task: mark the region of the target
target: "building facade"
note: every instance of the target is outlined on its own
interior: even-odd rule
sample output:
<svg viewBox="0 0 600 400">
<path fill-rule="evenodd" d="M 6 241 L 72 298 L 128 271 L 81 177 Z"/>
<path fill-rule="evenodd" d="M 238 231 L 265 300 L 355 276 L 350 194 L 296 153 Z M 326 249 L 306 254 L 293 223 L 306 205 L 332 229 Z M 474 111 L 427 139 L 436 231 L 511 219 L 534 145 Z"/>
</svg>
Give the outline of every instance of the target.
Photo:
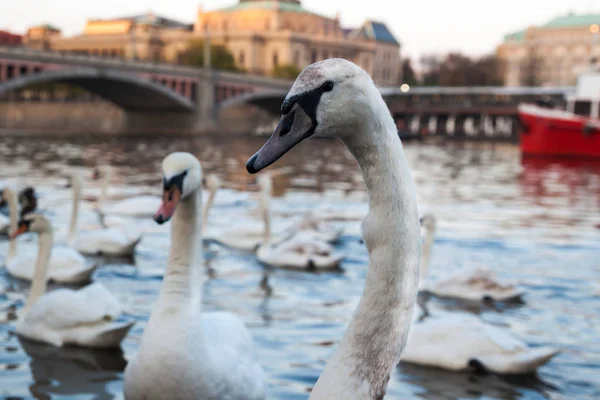
<svg viewBox="0 0 600 400">
<path fill-rule="evenodd" d="M 21 45 L 23 40 L 23 36 L 11 33 L 11 32 L 0 30 L 0 45 L 5 46 L 17 46 Z"/>
<path fill-rule="evenodd" d="M 176 62 L 192 41 L 210 38 L 211 44 L 224 46 L 231 52 L 239 69 L 255 74 L 270 75 L 279 67 L 295 66 L 299 70 L 314 62 L 328 58 L 339 57 L 353 61 L 370 73 L 378 85 L 389 86 L 401 83 L 401 65 L 400 44 L 384 23 L 373 21 L 367 21 L 357 29 L 343 29 L 338 18 L 328 18 L 306 10 L 299 0 L 240 0 L 237 5 L 207 12 L 200 6 L 194 24 L 189 24 L 149 14 L 105 20 L 88 20 L 82 34 L 72 37 L 64 37 L 56 28 L 45 26 L 31 28 L 25 38 L 26 46 L 64 52 L 130 59 Z"/>
<path fill-rule="evenodd" d="M 199 10 L 194 29 L 199 36 L 208 31 L 212 41 L 228 48 L 234 56 L 238 66 L 252 73 L 269 74 L 279 66 L 290 65 L 300 69 L 319 60 L 338 57 L 353 61 L 372 75 L 376 83 L 383 86 L 395 85 L 401 83 L 401 67 L 400 44 L 383 22 L 367 21 L 361 26 L 355 29 L 343 29 L 340 24 L 339 15 L 335 18 L 328 18 L 306 10 L 298 0 L 240 0 L 237 5 L 212 11 Z"/>
<path fill-rule="evenodd" d="M 506 35 L 503 42 L 497 49 L 497 55 L 502 60 L 504 69 L 505 86 L 571 86 L 575 84 L 578 75 L 587 69 L 594 60 L 600 57 L 600 14 L 589 14 L 581 15 L 569 14 L 555 18 L 544 25 L 531 27 L 524 30 Z"/>
</svg>

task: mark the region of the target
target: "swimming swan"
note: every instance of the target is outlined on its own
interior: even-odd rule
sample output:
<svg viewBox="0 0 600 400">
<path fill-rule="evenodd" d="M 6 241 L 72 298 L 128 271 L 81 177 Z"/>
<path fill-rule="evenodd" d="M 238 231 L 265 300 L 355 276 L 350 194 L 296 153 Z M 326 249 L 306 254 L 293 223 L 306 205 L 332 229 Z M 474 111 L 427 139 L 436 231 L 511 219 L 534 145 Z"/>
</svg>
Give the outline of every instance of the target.
<svg viewBox="0 0 600 400">
<path fill-rule="evenodd" d="M 201 211 L 201 167 L 199 161 L 190 153 L 172 153 L 162 163 L 164 195 L 162 204 L 154 219 L 161 225 L 173 217 L 169 261 L 158 300 L 154 306 L 140 343 L 138 354 L 128 365 L 125 372 L 124 392 L 126 400 L 149 399 L 209 399 L 252 400 L 265 398 L 266 382 L 264 371 L 255 359 L 252 339 L 241 320 L 232 314 L 222 312 L 202 313 L 203 268 L 201 258 L 201 229 L 198 221 Z"/>
<path fill-rule="evenodd" d="M 345 254 L 338 252 L 326 241 L 321 239 L 314 231 L 306 230 L 293 233 L 288 237 L 276 242 L 271 236 L 271 222 L 269 201 L 272 188 L 272 179 L 267 173 L 258 177 L 258 184 L 264 194 L 261 199 L 261 209 L 264 221 L 264 233 L 263 242 L 257 250 L 257 259 L 267 265 L 274 267 L 293 269 L 318 270 L 333 269 L 339 268 L 341 261 L 345 258 Z"/>
<path fill-rule="evenodd" d="M 52 282 L 73 284 L 74 283 L 86 283 L 91 281 L 91 277 L 96 268 L 95 264 L 88 265 L 84 257 L 73 248 L 66 246 L 54 246 L 51 252 L 47 274 L 47 279 Z M 17 254 L 17 244 L 16 237 L 10 240 L 8 251 L 6 258 L 6 268 L 9 274 L 13 277 L 30 281 L 34 279 L 37 253 L 31 246 L 21 249 L 20 254 Z M 8 203 L 11 223 L 13 233 L 17 229 L 18 217 L 18 209 L 16 195 L 10 188 L 5 188 L 2 193 L 3 197 Z"/>
<path fill-rule="evenodd" d="M 339 137 L 358 161 L 369 194 L 369 212 L 363 223 L 363 237 L 369 253 L 369 266 L 362 298 L 343 337 L 311 392 L 310 399 L 381 399 L 385 394 L 390 375 L 399 361 L 410 327 L 418 287 L 420 250 L 421 240 L 415 188 L 395 123 L 380 93 L 367 73 L 351 62 L 340 59 L 330 59 L 306 67 L 293 85 L 282 106 L 283 116 L 271 138 L 247 163 L 249 173 L 256 173 L 272 164 L 301 141 L 314 135 L 331 135 Z"/>
<path fill-rule="evenodd" d="M 534 373 L 536 369 L 550 361 L 559 352 L 555 349 L 547 347 L 531 348 L 524 342 L 514 337 L 506 330 L 483 322 L 473 315 L 449 314 L 444 316 L 428 318 L 424 321 L 413 325 L 410 332 L 407 345 L 401 358 L 402 362 L 440 368 L 452 371 L 466 371 L 482 367 L 486 370 L 496 373 L 506 375 L 528 374 Z"/>
<path fill-rule="evenodd" d="M 428 214 L 420 218 L 425 235 L 422 252 L 422 265 L 419 288 L 422 291 L 428 292 L 438 297 L 459 299 L 473 301 L 508 301 L 520 299 L 524 292 L 514 284 L 500 281 L 492 270 L 488 268 L 481 267 L 465 269 L 454 273 L 444 278 L 431 282 L 427 282 L 427 277 L 430 265 L 431 252 L 434 241 L 436 226 L 436 218 L 432 215 Z"/>
<path fill-rule="evenodd" d="M 120 304 L 105 287 L 97 283 L 89 285 L 79 290 L 59 289 L 46 293 L 48 262 L 52 251 L 53 233 L 50 221 L 40 214 L 29 214 L 21 220 L 13 236 L 28 232 L 36 232 L 39 236 L 39 246 L 38 255 L 35 265 L 35 274 L 28 299 L 20 313 L 16 326 L 16 333 L 23 337 L 57 346 L 72 345 L 84 347 L 103 348 L 118 347 L 134 323 L 115 322 L 122 312 Z"/>
<path fill-rule="evenodd" d="M 81 188 L 82 184 L 79 175 L 75 174 L 72 179 L 72 187 L 73 193 L 72 210 L 68 238 L 67 240 L 69 244 L 83 254 L 88 255 L 123 256 L 129 256 L 133 254 L 137 245 L 141 239 L 139 233 L 126 233 L 121 230 L 113 228 L 92 230 L 93 231 L 77 232 L 77 227 L 79 208 L 81 197 Z"/>
</svg>

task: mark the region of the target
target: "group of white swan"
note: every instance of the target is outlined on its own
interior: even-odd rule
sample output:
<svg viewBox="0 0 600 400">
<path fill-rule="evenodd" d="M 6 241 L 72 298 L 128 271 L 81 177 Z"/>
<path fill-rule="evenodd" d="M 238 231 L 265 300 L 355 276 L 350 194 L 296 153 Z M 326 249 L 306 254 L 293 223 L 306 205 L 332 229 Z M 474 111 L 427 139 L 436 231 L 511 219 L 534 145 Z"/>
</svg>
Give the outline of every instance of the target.
<svg viewBox="0 0 600 400">
<path fill-rule="evenodd" d="M 370 256 L 363 294 L 345 332 L 311 392 L 310 399 L 383 399 L 392 372 L 400 361 L 463 371 L 477 364 L 497 373 L 526 373 L 549 360 L 557 351 L 545 348 L 531 349 L 524 343 L 474 317 L 438 316 L 414 324 L 413 312 L 418 291 L 425 289 L 442 297 L 463 297 L 462 293 L 474 289 L 469 299 L 506 299 L 509 289 L 496 287 L 481 277 L 425 283 L 433 236 L 426 236 L 423 250 L 415 189 L 396 126 L 382 97 L 369 75 L 351 62 L 335 58 L 310 65 L 300 74 L 283 103 L 281 120 L 271 138 L 247 163 L 248 172 L 256 173 L 271 165 L 297 144 L 314 135 L 338 136 L 357 160 L 368 191 L 368 214 L 362 224 L 362 237 Z M 197 158 L 188 153 L 172 153 L 162 161 L 162 197 L 154 218 L 159 225 L 171 220 L 170 251 L 161 289 L 143 333 L 137 354 L 128 364 L 124 376 L 125 399 L 265 399 L 267 392 L 267 377 L 257 359 L 251 335 L 238 317 L 226 312 L 203 313 L 202 235 L 234 248 L 255 251 L 258 259 L 267 265 L 286 268 L 317 269 L 338 267 L 343 257 L 329 242 L 336 240 L 336 234 L 312 223 L 287 226 L 273 235 L 269 207 L 271 181 L 268 175 L 260 175 L 262 225 L 253 222 L 254 233 L 239 234 L 248 240 L 237 242 L 233 230 L 225 234 L 211 231 L 208 215 L 219 181 L 206 181 L 210 192 L 207 207 L 202 210 L 202 168 Z M 66 344 L 94 347 L 118 345 L 132 325 L 119 320 L 121 307 L 107 289 L 96 282 L 77 291 L 61 289 L 44 294 L 48 278 L 59 280 L 57 271 L 53 276 L 52 257 L 61 246 L 54 246 L 51 222 L 40 214 L 30 214 L 16 224 L 16 203 L 9 199 L 12 237 L 27 231 L 39 234 L 38 257 L 23 269 L 33 282 L 26 305 L 20 312 L 16 330 L 19 335 L 58 346 Z M 86 254 L 130 254 L 140 240 L 118 231 L 99 230 L 81 233 L 76 232 L 81 183 L 77 177 L 73 180 L 73 210 L 68 242 L 74 249 Z M 9 260 L 15 256 L 14 240 L 9 251 Z M 420 276 L 420 258 L 425 266 Z"/>
</svg>

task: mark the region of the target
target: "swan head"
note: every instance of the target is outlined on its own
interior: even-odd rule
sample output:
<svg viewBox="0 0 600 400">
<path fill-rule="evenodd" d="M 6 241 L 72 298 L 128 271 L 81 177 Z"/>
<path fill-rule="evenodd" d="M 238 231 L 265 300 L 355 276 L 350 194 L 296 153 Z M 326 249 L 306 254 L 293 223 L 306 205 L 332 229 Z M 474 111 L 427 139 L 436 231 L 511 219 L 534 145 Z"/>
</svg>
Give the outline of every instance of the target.
<svg viewBox="0 0 600 400">
<path fill-rule="evenodd" d="M 178 152 L 171 154 L 164 159 L 162 164 L 163 184 L 163 188 L 162 203 L 154 218 L 157 223 L 163 224 L 170 220 L 181 200 L 185 199 L 200 188 L 202 184 L 202 174 L 201 165 L 198 159 L 193 155 L 189 153 Z"/>
<path fill-rule="evenodd" d="M 352 62 L 342 59 L 330 59 L 307 66 L 300 74 L 287 95 L 281 107 L 282 117 L 270 140 L 247 163 L 248 172 L 254 174 L 271 165 L 297 144 L 313 135 L 321 135 L 343 137 L 351 135 L 371 122 L 373 105 L 379 105 L 382 99 L 370 76 L 363 70 Z"/>
<path fill-rule="evenodd" d="M 27 232 L 32 232 L 40 234 L 52 232 L 52 226 L 49 220 L 44 216 L 40 214 L 28 214 L 19 221 L 17 226 L 17 230 L 11 233 L 11 240 Z"/>
<path fill-rule="evenodd" d="M 206 176 L 203 180 L 204 187 L 208 190 L 214 191 L 218 190 L 221 186 L 222 184 L 220 179 L 215 175 L 211 174 L 211 175 Z"/>
</svg>

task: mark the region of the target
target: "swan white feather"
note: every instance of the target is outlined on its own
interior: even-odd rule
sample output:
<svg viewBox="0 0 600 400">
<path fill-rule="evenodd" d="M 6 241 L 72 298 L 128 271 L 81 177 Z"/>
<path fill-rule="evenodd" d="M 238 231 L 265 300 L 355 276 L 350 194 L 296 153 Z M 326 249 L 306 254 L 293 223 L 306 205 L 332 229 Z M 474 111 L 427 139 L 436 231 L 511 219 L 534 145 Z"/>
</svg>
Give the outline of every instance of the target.
<svg viewBox="0 0 600 400">
<path fill-rule="evenodd" d="M 159 297 L 143 334 L 138 353 L 128 365 L 125 374 L 124 390 L 126 399 L 131 400 L 154 398 L 187 399 L 207 399 L 256 400 L 265 398 L 266 382 L 264 372 L 255 358 L 251 336 L 239 318 L 229 313 L 201 313 L 203 277 L 199 245 L 201 240 L 199 222 L 201 203 L 201 169 L 199 161 L 189 153 L 173 153 L 164 160 L 162 165 L 165 187 L 169 191 L 157 215 L 157 221 L 162 222 L 173 216 L 169 262 Z"/>
</svg>

